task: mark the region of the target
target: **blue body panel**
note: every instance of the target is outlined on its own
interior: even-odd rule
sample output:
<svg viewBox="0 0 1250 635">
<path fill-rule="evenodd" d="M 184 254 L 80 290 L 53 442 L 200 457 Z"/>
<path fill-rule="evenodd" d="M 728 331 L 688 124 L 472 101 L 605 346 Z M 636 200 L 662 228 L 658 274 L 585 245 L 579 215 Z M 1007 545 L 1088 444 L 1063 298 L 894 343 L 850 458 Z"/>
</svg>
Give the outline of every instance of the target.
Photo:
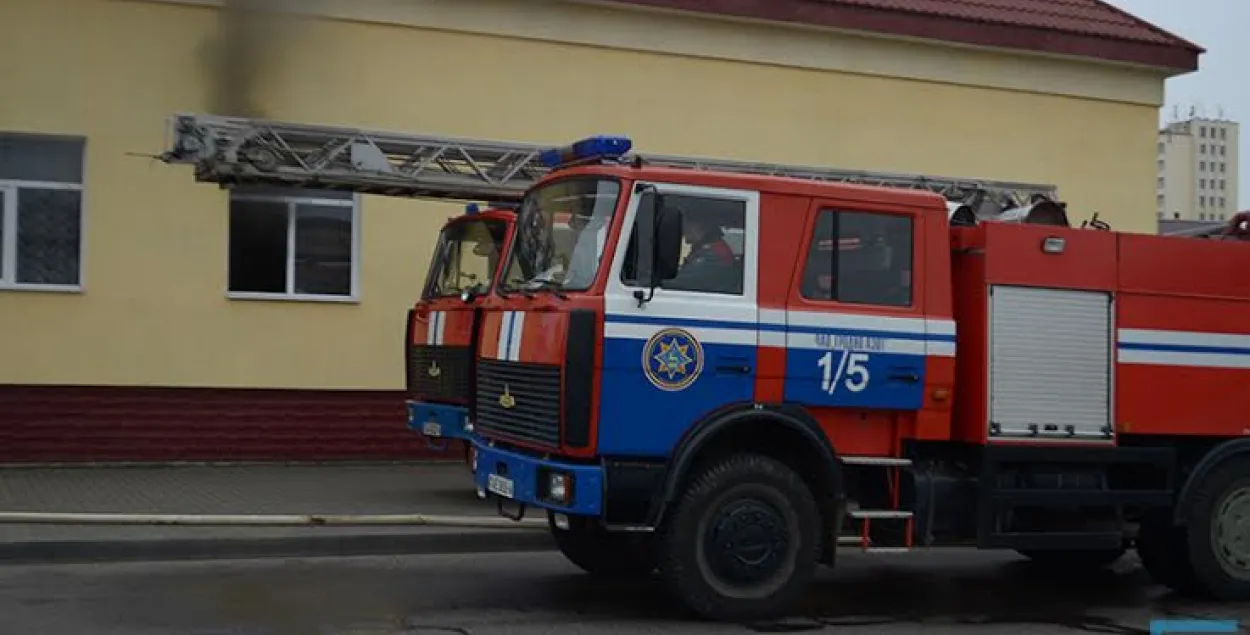
<svg viewBox="0 0 1250 635">
<path fill-rule="evenodd" d="M 610 315 L 605 318 L 609 329 L 604 341 L 603 370 L 599 409 L 598 448 L 601 454 L 612 456 L 660 457 L 669 456 L 684 433 L 698 421 L 712 411 L 731 403 L 751 402 L 754 396 L 757 361 L 757 323 Z M 662 368 L 663 354 L 675 344 L 681 347 L 674 352 L 675 368 Z M 631 331 L 641 335 L 629 337 Z"/>
<path fill-rule="evenodd" d="M 468 408 L 461 406 L 429 403 L 409 400 L 407 404 L 408 416 L 408 426 L 417 433 L 431 439 L 456 439 L 463 440 L 469 437 L 465 429 L 465 425 L 468 419 Z M 426 432 L 425 427 L 428 422 L 439 426 L 438 434 L 430 434 Z"/>
<path fill-rule="evenodd" d="M 490 474 L 498 474 L 502 465 L 507 477 L 513 484 L 513 500 L 528 505 L 574 515 L 598 516 L 603 510 L 604 483 L 603 470 L 599 465 L 575 464 L 546 460 L 520 453 L 492 447 L 474 437 L 472 441 L 477 452 L 476 467 L 473 478 L 480 491 L 489 491 L 488 482 Z M 571 506 L 562 506 L 539 498 L 540 484 L 540 470 L 544 469 L 571 474 L 573 481 L 573 497 Z"/>
<path fill-rule="evenodd" d="M 867 329 L 798 327 L 789 329 L 787 333 L 785 400 L 811 406 L 890 409 L 895 410 L 919 410 L 923 404 L 927 357 L 924 347 L 931 337 L 922 332 L 886 332 Z"/>
<path fill-rule="evenodd" d="M 934 355 L 953 354 L 955 342 L 953 322 L 910 317 L 824 312 L 788 311 L 784 313 L 786 361 L 784 395 L 785 401 L 815 407 L 863 408 L 913 412 L 923 407 L 928 358 Z"/>
<path fill-rule="evenodd" d="M 923 407 L 928 360 L 935 356 L 954 357 L 954 322 L 947 320 L 823 311 L 769 310 L 758 322 L 713 318 L 708 308 L 693 302 L 677 306 L 685 314 L 704 314 L 701 318 L 606 314 L 598 435 L 599 452 L 611 456 L 667 457 L 690 427 L 720 407 L 754 401 L 756 379 L 760 375 L 782 379 L 785 402 L 810 407 L 879 409 L 912 412 Z M 673 341 L 682 345 L 674 359 L 686 365 L 676 374 L 657 375 L 662 366 L 652 362 Z M 759 369 L 760 348 L 781 349 L 785 354 L 785 365 Z"/>
</svg>

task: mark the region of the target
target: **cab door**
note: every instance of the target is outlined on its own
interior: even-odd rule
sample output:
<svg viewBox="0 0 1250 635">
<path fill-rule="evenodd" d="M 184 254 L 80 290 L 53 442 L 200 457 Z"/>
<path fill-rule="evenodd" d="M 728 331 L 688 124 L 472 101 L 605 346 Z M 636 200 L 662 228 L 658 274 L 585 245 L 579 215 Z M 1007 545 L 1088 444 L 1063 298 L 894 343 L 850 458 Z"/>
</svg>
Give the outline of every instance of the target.
<svg viewBox="0 0 1250 635">
<path fill-rule="evenodd" d="M 818 202 L 812 210 L 801 245 L 800 276 L 787 304 L 785 400 L 810 406 L 894 410 L 919 410 L 923 404 L 929 334 L 924 312 L 922 269 L 915 264 L 923 261 L 923 242 L 917 240 L 921 220 L 915 212 L 861 204 L 850 206 L 836 202 Z"/>
<path fill-rule="evenodd" d="M 726 405 L 753 401 L 757 368 L 758 318 L 759 193 L 751 191 L 655 183 L 636 184 L 623 221 L 620 247 L 616 250 L 605 289 L 604 342 L 599 417 L 598 451 L 605 455 L 666 456 L 689 426 L 713 410 Z M 681 208 L 687 238 L 683 267 L 704 256 L 703 275 L 679 277 L 652 292 L 635 279 L 640 249 L 636 234 L 639 202 L 653 194 L 648 185 L 661 194 L 666 206 Z"/>
</svg>

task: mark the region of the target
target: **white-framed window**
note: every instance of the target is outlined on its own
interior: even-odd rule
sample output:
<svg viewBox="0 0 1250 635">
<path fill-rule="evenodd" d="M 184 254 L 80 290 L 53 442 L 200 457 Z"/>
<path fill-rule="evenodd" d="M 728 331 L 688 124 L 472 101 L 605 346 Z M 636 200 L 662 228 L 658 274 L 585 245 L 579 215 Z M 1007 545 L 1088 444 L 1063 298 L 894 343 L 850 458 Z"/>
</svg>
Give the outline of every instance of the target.
<svg viewBox="0 0 1250 635">
<path fill-rule="evenodd" d="M 0 288 L 41 291 L 80 291 L 82 287 L 83 219 L 83 188 L 85 165 L 85 139 L 80 137 L 0 132 Z"/>
<path fill-rule="evenodd" d="M 359 199 L 354 193 L 318 190 L 250 187 L 231 190 L 229 208 L 228 298 L 237 299 L 274 299 L 320 301 L 354 301 L 358 299 L 359 257 Z"/>
</svg>

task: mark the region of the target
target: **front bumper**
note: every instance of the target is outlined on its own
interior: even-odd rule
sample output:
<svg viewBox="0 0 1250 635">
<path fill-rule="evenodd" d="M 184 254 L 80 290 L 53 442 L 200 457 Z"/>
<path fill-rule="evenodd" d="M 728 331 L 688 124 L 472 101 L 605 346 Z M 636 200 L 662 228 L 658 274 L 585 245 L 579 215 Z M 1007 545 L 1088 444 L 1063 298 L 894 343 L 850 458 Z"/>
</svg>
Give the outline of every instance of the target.
<svg viewBox="0 0 1250 635">
<path fill-rule="evenodd" d="M 417 433 L 432 439 L 466 439 L 470 436 L 466 428 L 468 420 L 468 411 L 466 407 L 423 402 L 408 400 L 407 404 L 408 418 L 408 426 Z"/>
<path fill-rule="evenodd" d="M 572 515 L 599 516 L 604 509 L 604 474 L 601 466 L 576 464 L 547 460 L 490 446 L 479 438 L 473 436 L 472 443 L 477 452 L 474 479 L 478 490 L 492 496 L 505 498 L 517 503 Z M 562 499 L 552 496 L 551 480 L 562 474 L 568 494 Z"/>
</svg>

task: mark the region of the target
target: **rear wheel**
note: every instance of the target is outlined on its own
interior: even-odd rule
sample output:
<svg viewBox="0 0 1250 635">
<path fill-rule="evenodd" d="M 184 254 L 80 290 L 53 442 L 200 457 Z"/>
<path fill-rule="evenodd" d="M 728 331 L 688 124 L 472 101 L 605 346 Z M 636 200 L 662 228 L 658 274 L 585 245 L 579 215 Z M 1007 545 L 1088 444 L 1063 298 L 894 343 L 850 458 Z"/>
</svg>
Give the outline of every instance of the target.
<svg viewBox="0 0 1250 635">
<path fill-rule="evenodd" d="M 820 553 L 820 514 L 809 488 L 793 470 L 773 459 L 761 455 L 745 454 L 726 457 L 695 473 L 660 531 L 660 569 L 663 577 L 682 602 L 706 618 L 738 621 L 774 617 L 784 612 L 800 598 L 812 576 Z"/>
<path fill-rule="evenodd" d="M 1186 545 L 1186 537 L 1184 529 L 1175 526 L 1172 521 L 1172 509 L 1166 509 L 1151 512 L 1141 522 L 1136 543 L 1136 550 L 1143 567 L 1155 582 L 1177 590 L 1193 588 L 1193 572 Z"/>
<path fill-rule="evenodd" d="M 1184 532 L 1186 550 L 1192 570 L 1194 588 L 1185 590 L 1227 601 L 1250 601 L 1250 464 L 1244 457 L 1238 456 L 1207 473 L 1197 485 L 1188 502 L 1191 516 Z"/>
<path fill-rule="evenodd" d="M 655 553 L 653 536 L 647 534 L 610 532 L 603 528 L 595 518 L 581 517 L 568 517 L 568 529 L 561 529 L 556 525 L 553 514 L 549 513 L 548 518 L 553 537 L 559 550 L 572 563 L 590 574 L 608 577 L 622 577 L 645 576 L 655 570 Z"/>
</svg>

